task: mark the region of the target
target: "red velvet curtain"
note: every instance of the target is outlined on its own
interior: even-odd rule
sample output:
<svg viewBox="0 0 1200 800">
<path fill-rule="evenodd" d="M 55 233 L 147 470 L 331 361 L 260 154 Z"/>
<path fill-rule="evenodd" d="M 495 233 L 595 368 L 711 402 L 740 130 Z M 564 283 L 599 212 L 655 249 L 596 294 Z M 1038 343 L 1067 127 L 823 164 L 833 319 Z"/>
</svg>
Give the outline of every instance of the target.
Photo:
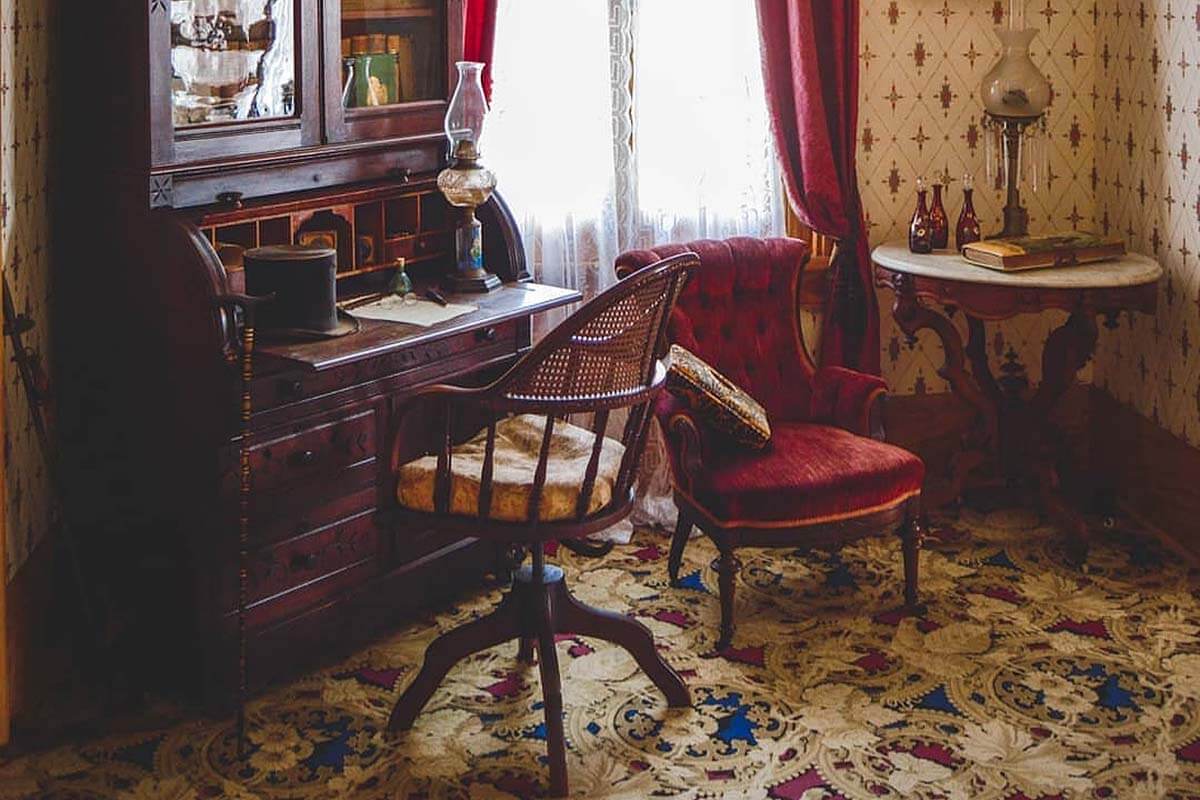
<svg viewBox="0 0 1200 800">
<path fill-rule="evenodd" d="M 482 73 L 482 83 L 484 91 L 490 102 L 492 83 L 491 69 L 493 56 L 495 27 L 497 7 L 499 0 L 467 0 L 464 36 L 464 59 L 470 61 L 484 62 L 486 65 Z"/>
<path fill-rule="evenodd" d="M 782 162 L 788 198 L 799 219 L 815 231 L 839 240 L 834 261 L 834 290 L 827 305 L 821 343 L 821 364 L 842 365 L 879 374 L 879 314 L 872 281 L 870 257 L 856 173 L 858 86 L 859 0 L 757 0 L 766 91 L 777 149 Z"/>
</svg>

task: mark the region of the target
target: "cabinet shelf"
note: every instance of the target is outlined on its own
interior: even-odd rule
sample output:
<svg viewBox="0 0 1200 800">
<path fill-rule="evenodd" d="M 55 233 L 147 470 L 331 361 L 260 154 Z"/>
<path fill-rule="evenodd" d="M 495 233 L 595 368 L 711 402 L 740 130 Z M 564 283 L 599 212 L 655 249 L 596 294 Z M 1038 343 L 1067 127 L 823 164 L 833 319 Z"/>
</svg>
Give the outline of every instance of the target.
<svg viewBox="0 0 1200 800">
<path fill-rule="evenodd" d="M 343 10 L 341 16 L 344 21 L 369 21 L 407 19 L 431 19 L 435 17 L 437 12 L 432 8 L 401 8 L 399 9 L 381 9 Z"/>
</svg>

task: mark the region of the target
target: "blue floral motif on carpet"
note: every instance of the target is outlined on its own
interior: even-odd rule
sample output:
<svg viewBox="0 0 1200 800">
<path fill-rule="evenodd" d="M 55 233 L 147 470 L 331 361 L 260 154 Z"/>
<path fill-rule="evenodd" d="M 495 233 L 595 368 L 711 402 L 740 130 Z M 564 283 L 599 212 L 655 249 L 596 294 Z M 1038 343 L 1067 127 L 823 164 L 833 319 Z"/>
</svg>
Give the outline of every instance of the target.
<svg viewBox="0 0 1200 800">
<path fill-rule="evenodd" d="M 566 635 L 559 638 L 572 792 L 581 797 L 773 798 L 787 800 L 894 798 L 993 798 L 997 800 L 1200 797 L 1200 576 L 1136 530 L 1113 531 L 1093 543 L 1087 574 L 1067 566 L 1063 537 L 1020 511 L 938 518 L 921 556 L 922 616 L 901 611 L 901 560 L 895 536 L 864 540 L 835 554 L 746 549 L 737 590 L 738 633 L 731 648 L 714 652 L 718 613 L 713 547 L 700 538 L 689 545 L 681 589 L 668 586 L 664 537 L 646 532 L 599 561 L 559 551 L 574 592 L 587 603 L 632 614 L 650 627 L 665 658 L 684 676 L 694 698 L 691 709 L 671 710 L 625 652 L 604 643 Z M 249 708 L 249 756 L 237 759 L 231 720 L 195 721 L 137 734 L 121 734 L 0 764 L 0 800 L 19 797 L 172 800 L 360 797 L 411 800 L 541 797 L 546 791 L 544 724 L 537 668 L 518 664 L 512 642 L 457 665 L 410 732 L 392 738 L 385 733 L 389 709 L 419 668 L 424 648 L 436 635 L 491 609 L 499 594 L 490 592 L 389 637 L 338 665 L 257 698 Z"/>
</svg>

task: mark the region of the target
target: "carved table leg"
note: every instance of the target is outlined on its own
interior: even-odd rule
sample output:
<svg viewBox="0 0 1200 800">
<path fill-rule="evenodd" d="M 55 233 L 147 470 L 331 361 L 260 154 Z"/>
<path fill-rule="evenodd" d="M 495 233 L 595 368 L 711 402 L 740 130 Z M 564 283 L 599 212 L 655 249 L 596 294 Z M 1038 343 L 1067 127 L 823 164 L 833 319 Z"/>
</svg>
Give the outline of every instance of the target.
<svg viewBox="0 0 1200 800">
<path fill-rule="evenodd" d="M 895 275 L 893 282 L 895 293 L 893 317 L 911 342 L 915 342 L 917 333 L 924 329 L 932 330 L 942 343 L 945 359 L 937 373 L 949 383 L 954 393 L 963 399 L 979 414 L 982 424 L 984 441 L 967 446 L 957 459 L 953 469 L 954 495 L 960 496 L 968 474 L 994 451 L 998 443 L 999 393 L 988 369 L 982 323 L 969 317 L 971 329 L 971 362 L 978 369 L 982 362 L 983 370 L 974 376 L 967 368 L 967 352 L 959 332 L 949 318 L 922 305 L 916 294 L 912 278 L 906 275 Z M 982 386 L 979 377 L 984 376 Z"/>
<path fill-rule="evenodd" d="M 1060 455 L 1049 448 L 1049 415 L 1073 382 L 1077 373 L 1093 355 L 1098 336 L 1095 314 L 1091 309 L 1080 308 L 1071 313 L 1066 323 L 1051 333 L 1044 348 L 1042 380 L 1027 408 L 1026 434 L 1043 446 L 1034 455 L 1039 500 L 1046 515 L 1068 535 L 1067 554 L 1072 565 L 1083 567 L 1086 561 L 1090 528 L 1082 516 L 1061 495 L 1061 481 L 1056 461 Z"/>
</svg>

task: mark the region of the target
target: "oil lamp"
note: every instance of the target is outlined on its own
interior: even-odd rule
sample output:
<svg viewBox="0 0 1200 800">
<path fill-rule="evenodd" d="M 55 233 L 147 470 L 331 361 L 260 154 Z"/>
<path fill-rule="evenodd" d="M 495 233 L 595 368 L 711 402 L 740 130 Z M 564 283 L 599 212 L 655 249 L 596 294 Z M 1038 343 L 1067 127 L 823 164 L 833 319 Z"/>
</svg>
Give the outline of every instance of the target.
<svg viewBox="0 0 1200 800">
<path fill-rule="evenodd" d="M 487 201 L 496 187 L 495 175 L 480 163 L 479 145 L 488 109 L 481 82 L 482 63 L 462 61 L 456 64 L 459 73 L 458 84 L 451 100 L 445 120 L 445 130 L 448 141 L 450 165 L 438 175 L 437 186 L 450 204 L 463 210 L 456 232 L 457 267 L 452 282 L 454 291 L 471 292 L 486 292 L 500 286 L 500 279 L 484 268 L 482 227 L 475 215 L 475 208 Z"/>
<path fill-rule="evenodd" d="M 1030 58 L 1030 46 L 1039 30 L 1025 27 L 1024 0 L 1010 0 L 1008 27 L 995 30 L 1002 46 L 1001 57 L 986 75 L 982 83 L 981 94 L 986 114 L 984 125 L 986 132 L 987 167 L 989 178 L 1000 175 L 1007 188 L 1007 198 L 1003 213 L 1004 226 L 1000 236 L 1023 236 L 1028 234 L 1028 211 L 1021 205 L 1020 184 L 1028 173 L 1032 190 L 1037 191 L 1038 175 L 1047 129 L 1045 114 L 1051 99 L 1050 83 Z"/>
</svg>

